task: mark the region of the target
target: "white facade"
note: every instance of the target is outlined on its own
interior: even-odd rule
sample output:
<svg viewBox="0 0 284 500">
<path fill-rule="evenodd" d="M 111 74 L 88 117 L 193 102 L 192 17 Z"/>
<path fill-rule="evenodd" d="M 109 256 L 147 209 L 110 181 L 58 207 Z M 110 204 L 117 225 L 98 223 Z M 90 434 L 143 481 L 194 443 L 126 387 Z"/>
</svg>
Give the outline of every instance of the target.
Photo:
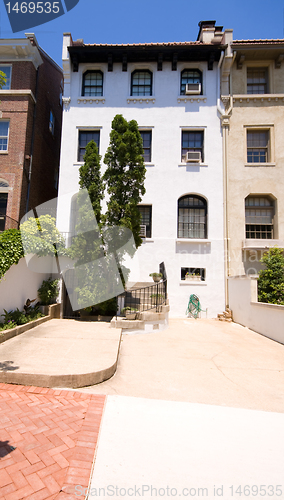
<svg viewBox="0 0 284 500">
<path fill-rule="evenodd" d="M 152 130 L 151 163 L 146 163 L 146 192 L 141 204 L 152 206 L 152 227 L 151 238 L 146 238 L 137 252 L 140 265 L 140 275 L 137 281 L 150 281 L 149 273 L 159 271 L 159 263 L 164 261 L 168 277 L 168 292 L 172 316 L 184 316 L 190 295 L 195 293 L 200 299 L 202 309 L 208 309 L 207 316 L 214 317 L 225 308 L 224 277 L 223 192 L 222 139 L 217 106 L 217 97 L 219 89 L 219 74 L 218 61 L 214 62 L 211 70 L 207 61 L 177 61 L 176 70 L 172 70 L 172 62 L 164 60 L 161 71 L 157 71 L 157 62 L 128 62 L 126 71 L 122 71 L 122 63 L 113 62 L 113 71 L 108 71 L 108 62 L 79 62 L 78 71 L 74 72 L 68 48 L 72 43 L 71 34 L 65 34 L 63 48 L 63 63 L 65 82 L 58 211 L 58 229 L 63 232 L 70 232 L 70 206 L 67 202 L 78 189 L 79 172 L 78 151 L 79 132 L 83 130 L 94 130 L 100 132 L 99 152 L 103 159 L 108 146 L 112 120 L 116 114 L 122 114 L 126 120 L 135 119 L 142 130 Z M 186 195 L 200 195 L 207 203 L 207 238 L 177 238 L 178 216 L 178 199 Z M 201 163 L 187 163 L 181 161 L 182 131 L 203 131 L 203 159 Z M 132 71 L 145 69 L 151 71 L 153 76 L 152 97 L 130 97 Z M 180 95 L 181 71 L 185 69 L 199 69 L 202 74 L 202 95 Z M 82 75 L 88 70 L 100 70 L 103 74 L 103 97 L 82 97 Z M 181 268 L 204 268 L 204 281 L 192 283 L 181 278 Z M 106 167 L 102 163 L 102 173 Z"/>
</svg>

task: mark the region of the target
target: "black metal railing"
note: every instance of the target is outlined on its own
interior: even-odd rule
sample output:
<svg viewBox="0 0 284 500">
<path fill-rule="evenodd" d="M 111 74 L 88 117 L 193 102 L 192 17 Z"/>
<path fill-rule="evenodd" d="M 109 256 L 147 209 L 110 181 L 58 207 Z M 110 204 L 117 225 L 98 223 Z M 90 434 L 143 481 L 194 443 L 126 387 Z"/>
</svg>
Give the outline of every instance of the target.
<svg viewBox="0 0 284 500">
<path fill-rule="evenodd" d="M 11 229 L 18 229 L 19 227 L 19 222 L 8 216 L 0 213 L 0 232 L 3 232 L 4 230 Z"/>
<path fill-rule="evenodd" d="M 152 310 L 152 311 L 159 312 L 162 305 L 166 303 L 167 297 L 167 277 L 164 263 L 160 264 L 159 272 L 163 275 L 161 281 L 152 285 L 135 289 L 130 289 L 117 296 L 117 315 L 120 315 L 124 313 L 129 314 L 136 314 Z"/>
</svg>

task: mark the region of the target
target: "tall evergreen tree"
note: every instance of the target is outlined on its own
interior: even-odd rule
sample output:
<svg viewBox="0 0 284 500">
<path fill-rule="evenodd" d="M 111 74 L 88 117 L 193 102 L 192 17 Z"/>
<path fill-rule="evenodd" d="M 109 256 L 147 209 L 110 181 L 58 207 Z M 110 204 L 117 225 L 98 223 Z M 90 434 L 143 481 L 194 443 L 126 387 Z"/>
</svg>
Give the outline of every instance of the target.
<svg viewBox="0 0 284 500">
<path fill-rule="evenodd" d="M 79 172 L 79 184 L 81 189 L 87 189 L 91 202 L 95 216 L 97 221 L 99 225 L 101 221 L 101 203 L 104 197 L 104 186 L 101 175 L 100 169 L 100 165 L 101 157 L 98 152 L 98 148 L 95 142 L 92 140 L 87 144 L 84 157 L 84 164 L 80 167 Z"/>
<path fill-rule="evenodd" d="M 122 115 L 116 115 L 112 122 L 112 130 L 110 134 L 110 144 L 104 158 L 104 163 L 108 166 L 103 177 L 107 184 L 107 190 L 109 195 L 109 199 L 105 216 L 107 224 L 111 226 L 124 226 L 132 231 L 136 247 L 142 245 L 142 240 L 139 234 L 140 232 L 141 216 L 137 206 L 145 193 L 144 181 L 145 181 L 146 170 L 143 157 L 143 145 L 141 135 L 139 132 L 137 122 L 134 120 L 127 122 Z"/>
</svg>

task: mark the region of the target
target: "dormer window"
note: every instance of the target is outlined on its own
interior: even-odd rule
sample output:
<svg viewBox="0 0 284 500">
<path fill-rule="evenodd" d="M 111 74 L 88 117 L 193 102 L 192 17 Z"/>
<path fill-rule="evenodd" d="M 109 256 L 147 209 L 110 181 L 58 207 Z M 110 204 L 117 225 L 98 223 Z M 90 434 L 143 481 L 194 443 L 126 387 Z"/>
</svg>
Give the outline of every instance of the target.
<svg viewBox="0 0 284 500">
<path fill-rule="evenodd" d="M 131 78 L 131 96 L 151 96 L 152 94 L 152 73 L 148 70 L 137 70 L 132 73 Z"/>
<path fill-rule="evenodd" d="M 202 75 L 201 71 L 194 69 L 186 69 L 181 72 L 181 83 L 180 94 L 183 95 L 191 94 L 195 95 L 202 94 Z"/>
<path fill-rule="evenodd" d="M 83 78 L 82 92 L 82 96 L 102 96 L 103 94 L 103 73 L 100 71 L 88 71 L 84 73 Z"/>
</svg>

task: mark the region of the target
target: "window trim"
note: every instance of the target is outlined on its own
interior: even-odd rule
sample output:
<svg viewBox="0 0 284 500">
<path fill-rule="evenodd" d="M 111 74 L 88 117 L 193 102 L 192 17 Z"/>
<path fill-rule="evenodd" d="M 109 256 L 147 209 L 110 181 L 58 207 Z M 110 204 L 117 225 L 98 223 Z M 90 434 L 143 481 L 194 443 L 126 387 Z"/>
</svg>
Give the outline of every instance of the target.
<svg viewBox="0 0 284 500">
<path fill-rule="evenodd" d="M 80 164 L 84 163 L 84 160 L 80 160 L 80 135 L 81 131 L 83 133 L 91 132 L 89 133 L 96 132 L 99 134 L 99 138 L 98 151 L 100 150 L 101 128 L 103 127 L 77 127 L 77 132 L 78 130 L 77 137 L 77 159 L 76 163 L 80 163 Z"/>
<path fill-rule="evenodd" d="M 142 68 L 136 68 L 138 69 L 134 69 L 131 73 L 130 90 L 130 96 L 135 98 L 139 98 L 139 97 L 143 98 L 152 97 L 153 95 L 153 73 L 150 69 Z M 141 72 L 148 73 L 151 77 L 150 90 L 150 94 L 140 94 L 134 95 L 133 92 L 133 78 L 136 73 L 143 73 Z"/>
<path fill-rule="evenodd" d="M 200 94 L 191 94 L 195 96 L 198 95 L 203 95 L 203 72 L 198 68 L 193 68 L 185 67 L 187 68 L 183 68 L 180 72 L 180 86 L 179 88 L 180 96 L 186 96 L 190 98 L 190 95 L 185 94 L 185 90 L 183 94 L 182 89 L 182 74 L 187 71 L 195 71 L 199 73 L 200 74 L 200 78 L 201 90 Z"/>
<path fill-rule="evenodd" d="M 99 69 L 88 69 L 82 73 L 82 81 L 81 96 L 84 97 L 92 99 L 93 98 L 94 99 L 105 96 L 104 95 L 104 72 Z M 85 76 L 90 73 L 97 73 L 101 74 L 102 78 L 102 82 L 101 89 L 102 93 L 100 94 L 90 95 L 86 95 L 85 92 Z M 97 88 L 99 87 L 95 87 L 93 88 Z M 92 88 L 91 86 L 88 87 Z"/>
<path fill-rule="evenodd" d="M 190 164 L 190 162 L 186 162 L 183 158 L 184 154 L 183 156 L 182 150 L 186 148 L 182 148 L 183 140 L 183 133 L 185 132 L 189 133 L 191 132 L 193 133 L 198 132 L 203 134 L 203 139 L 202 148 L 196 148 L 194 149 L 199 150 L 201 149 L 201 161 L 199 164 L 204 164 L 205 158 L 205 128 L 203 127 L 181 127 L 181 149 L 180 154 L 181 152 L 181 158 L 180 160 L 182 165 L 189 164 Z M 191 162 L 197 165 L 199 163 Z M 193 149 L 187 149 L 190 151 Z"/>
<path fill-rule="evenodd" d="M 259 64 L 255 65 L 248 62 L 246 66 L 246 95 L 252 96 L 264 95 L 271 94 L 271 80 L 270 76 L 269 65 L 264 64 Z M 248 90 L 248 71 L 251 70 L 265 70 L 266 74 L 266 83 L 265 81 L 266 87 L 266 92 L 264 93 L 249 93 Z"/>
<path fill-rule="evenodd" d="M 142 142 L 143 142 L 143 138 L 141 134 L 144 133 L 150 133 L 150 148 L 146 148 L 150 150 L 150 160 L 148 161 L 146 161 L 143 154 L 144 162 L 145 164 L 149 164 L 152 163 L 152 129 L 150 128 L 140 128 L 139 126 L 139 131 L 142 138 Z M 143 145 L 143 149 L 145 149 L 144 147 L 144 143 Z M 144 153 L 145 155 L 145 150 Z"/>
<path fill-rule="evenodd" d="M 268 193 L 263 194 L 257 194 L 251 193 L 245 197 L 244 201 L 245 213 L 245 222 L 244 226 L 245 234 L 245 239 L 252 240 L 273 240 L 276 238 L 275 234 L 277 231 L 276 214 L 277 208 L 276 203 L 276 199 Z M 260 209 L 267 210 L 271 211 L 271 217 L 272 223 L 261 223 L 256 222 L 252 223 L 247 223 L 247 209 L 254 209 L 258 208 L 257 205 L 246 206 L 246 202 L 249 198 L 251 199 L 260 198 L 264 198 L 269 201 L 270 205 L 263 206 L 259 205 Z M 247 226 L 271 226 L 271 238 L 265 238 L 247 237 L 247 233 L 252 230 L 247 229 Z M 260 230 L 260 232 L 267 232 L 267 229 Z M 254 232 L 257 232 L 256 228 Z"/>
<path fill-rule="evenodd" d="M 153 214 L 152 208 L 152 204 L 143 204 L 143 203 L 138 205 L 138 210 L 140 206 L 141 207 L 145 207 L 150 208 L 150 225 L 149 223 L 150 229 L 150 235 L 147 235 L 147 223 L 146 226 L 146 239 L 148 239 L 152 238 L 152 212 Z M 143 225 L 142 214 L 141 215 L 141 225 Z"/>
<path fill-rule="evenodd" d="M 4 137 L 2 138 L 7 137 L 7 149 L 3 150 L 0 150 L 0 154 L 8 154 L 9 150 L 9 143 L 10 127 L 10 120 L 5 119 L 1 119 L 0 122 L 3 122 L 8 123 L 8 131 L 7 136 L 2 136 L 0 137 Z"/>
<path fill-rule="evenodd" d="M 177 201 L 177 236 L 178 240 L 184 240 L 182 239 L 193 240 L 208 240 L 208 200 L 203 196 L 199 194 L 192 193 L 188 193 L 179 197 Z M 192 236 L 194 237 L 188 236 L 180 236 L 179 233 L 179 210 L 181 207 L 179 205 L 180 200 L 187 197 L 189 197 L 196 198 L 204 202 L 204 206 L 205 212 L 204 217 L 205 221 L 204 226 L 204 236 L 199 238 L 200 237 Z M 194 208 L 198 209 L 198 206 L 194 207 L 194 206 L 190 207 L 187 208 Z"/>
<path fill-rule="evenodd" d="M 1 67 L 2 68 L 9 67 L 10 69 L 10 84 L 8 88 L 2 87 L 1 91 L 2 89 L 3 91 L 7 90 L 11 90 L 12 76 L 12 64 L 0 64 L 0 70 L 2 71 Z M 3 72 L 5 72 L 4 70 Z"/>
<path fill-rule="evenodd" d="M 260 167 L 275 166 L 275 162 L 274 131 L 274 124 L 258 124 L 256 125 L 244 125 L 245 135 L 244 139 L 245 141 L 245 146 L 244 151 L 245 155 L 244 159 L 244 163 L 246 167 Z M 260 132 L 263 131 L 268 131 L 268 157 L 266 162 L 248 162 L 248 155 L 247 157 L 248 149 L 248 143 L 247 139 L 248 135 L 248 132 Z"/>
</svg>

